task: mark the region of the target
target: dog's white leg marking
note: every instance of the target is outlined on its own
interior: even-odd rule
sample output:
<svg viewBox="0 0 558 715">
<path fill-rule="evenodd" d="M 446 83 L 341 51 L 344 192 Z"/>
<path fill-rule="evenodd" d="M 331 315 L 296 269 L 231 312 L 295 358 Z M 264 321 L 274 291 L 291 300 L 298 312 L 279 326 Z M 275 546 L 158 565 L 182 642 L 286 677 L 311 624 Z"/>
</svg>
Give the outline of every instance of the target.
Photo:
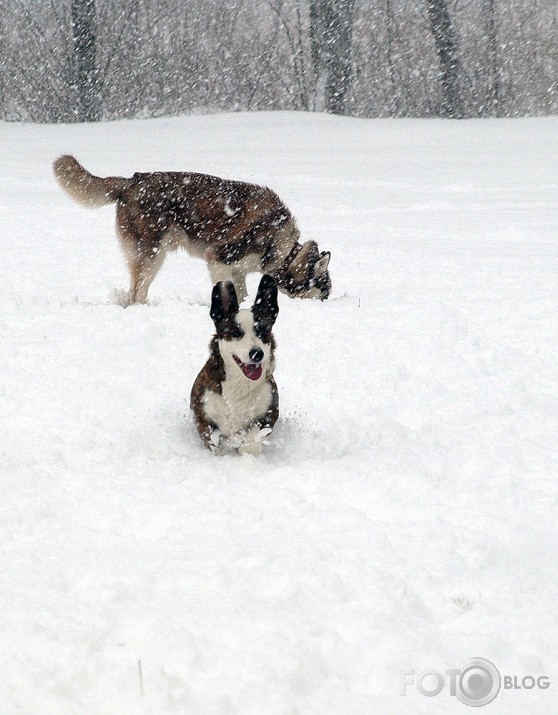
<svg viewBox="0 0 558 715">
<path fill-rule="evenodd" d="M 232 280 L 234 284 L 238 299 L 239 303 L 241 303 L 246 299 L 248 295 L 246 285 L 246 273 L 240 268 L 233 268 L 231 272 L 232 274 Z"/>
<path fill-rule="evenodd" d="M 231 281 L 233 280 L 231 267 L 225 264 L 211 261 L 207 263 L 212 283 L 214 284 L 223 281 Z"/>
</svg>

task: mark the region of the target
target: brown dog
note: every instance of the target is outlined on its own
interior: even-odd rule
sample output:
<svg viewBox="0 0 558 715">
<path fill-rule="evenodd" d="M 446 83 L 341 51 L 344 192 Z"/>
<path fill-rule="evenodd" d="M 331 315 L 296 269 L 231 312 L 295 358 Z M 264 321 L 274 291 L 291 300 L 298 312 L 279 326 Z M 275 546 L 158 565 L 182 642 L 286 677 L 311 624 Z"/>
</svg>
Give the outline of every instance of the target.
<svg viewBox="0 0 558 715">
<path fill-rule="evenodd" d="M 168 251 L 184 248 L 192 255 L 206 259 L 212 282 L 233 281 L 241 302 L 246 296 L 246 274 L 255 271 L 272 275 L 281 291 L 292 297 L 327 299 L 332 288 L 328 268 L 330 252 L 320 252 L 315 241 L 299 242 L 300 235 L 293 216 L 276 194 L 267 187 L 195 173 L 162 172 L 134 174 L 130 179 L 118 177 L 99 178 L 83 168 L 74 157 L 65 155 L 53 162 L 54 173 L 61 187 L 74 199 L 86 207 L 98 207 L 116 201 L 117 231 L 128 262 L 131 278 L 129 303 L 145 303 L 149 287 L 161 266 Z"/>
</svg>

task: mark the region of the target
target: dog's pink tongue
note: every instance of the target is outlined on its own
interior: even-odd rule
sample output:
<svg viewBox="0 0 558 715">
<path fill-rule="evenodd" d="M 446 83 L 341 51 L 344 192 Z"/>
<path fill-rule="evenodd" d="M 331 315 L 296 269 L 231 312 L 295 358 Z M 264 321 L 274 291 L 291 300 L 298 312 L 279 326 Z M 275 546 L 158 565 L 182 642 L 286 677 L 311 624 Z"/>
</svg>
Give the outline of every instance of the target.
<svg viewBox="0 0 558 715">
<path fill-rule="evenodd" d="M 242 363 L 242 369 L 246 377 L 253 381 L 260 379 L 262 372 L 262 364 L 250 364 Z"/>
</svg>

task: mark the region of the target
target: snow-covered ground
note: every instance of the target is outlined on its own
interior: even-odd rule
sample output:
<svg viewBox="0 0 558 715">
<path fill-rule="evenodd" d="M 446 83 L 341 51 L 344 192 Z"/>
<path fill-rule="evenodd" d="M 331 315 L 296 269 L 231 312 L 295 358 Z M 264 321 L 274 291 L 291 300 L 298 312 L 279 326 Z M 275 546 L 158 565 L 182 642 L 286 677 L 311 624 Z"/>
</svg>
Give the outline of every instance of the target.
<svg viewBox="0 0 558 715">
<path fill-rule="evenodd" d="M 456 668 L 473 655 L 489 658 L 504 675 L 550 675 L 550 689 L 502 690 L 487 713 L 544 715 L 556 711 L 558 679 L 557 627 L 558 313 L 558 119 L 473 121 L 363 120 L 285 113 L 192 117 L 81 126 L 0 125 L 0 409 L 1 413 L 0 712 L 8 715 L 207 713 L 379 715 L 468 712 L 448 690 L 428 699 L 413 686 L 400 695 L 404 672 Z M 128 286 L 127 270 L 114 233 L 114 206 L 90 212 L 71 202 L 55 184 L 49 165 L 59 153 L 72 153 L 96 174 L 130 175 L 136 170 L 193 170 L 270 185 L 296 215 L 304 237 L 331 251 L 332 297 L 326 304 L 282 299 L 276 329 L 281 415 L 262 457 L 212 456 L 203 450 L 188 409 L 189 388 L 205 360 L 213 327 L 208 312 L 211 284 L 204 264 L 184 254 L 170 256 L 150 290 L 151 305 L 120 308 L 117 291 Z M 140 692 L 138 660 L 143 671 L 144 695 Z"/>
</svg>

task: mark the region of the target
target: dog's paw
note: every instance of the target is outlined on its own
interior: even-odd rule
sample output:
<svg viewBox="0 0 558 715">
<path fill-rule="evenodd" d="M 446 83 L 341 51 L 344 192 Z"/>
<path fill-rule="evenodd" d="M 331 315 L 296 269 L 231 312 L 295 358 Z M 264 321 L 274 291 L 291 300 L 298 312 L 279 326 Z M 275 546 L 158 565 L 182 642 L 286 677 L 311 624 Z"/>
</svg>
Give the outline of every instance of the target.
<svg viewBox="0 0 558 715">
<path fill-rule="evenodd" d="M 239 455 L 244 455 L 248 454 L 256 456 L 260 455 L 262 451 L 262 446 L 260 442 L 244 442 L 238 449 Z"/>
<path fill-rule="evenodd" d="M 262 443 L 267 444 L 267 442 L 265 438 L 269 436 L 272 432 L 272 428 L 270 427 L 265 427 L 261 429 L 260 430 L 257 436 L 257 440 Z"/>
<path fill-rule="evenodd" d="M 269 427 L 265 427 L 261 429 L 254 427 L 248 434 L 238 449 L 239 454 L 248 454 L 257 455 L 261 454 L 263 445 L 269 443 L 266 439 L 273 430 Z"/>
<path fill-rule="evenodd" d="M 215 447 L 219 445 L 221 437 L 221 433 L 219 429 L 214 429 L 210 431 L 209 441 L 210 445 Z"/>
<path fill-rule="evenodd" d="M 124 308 L 128 307 L 130 304 L 130 292 L 126 290 L 122 289 L 112 289 L 109 294 L 108 298 L 109 302 L 120 306 Z"/>
<path fill-rule="evenodd" d="M 223 453 L 225 446 L 225 439 L 219 429 L 212 429 L 209 435 L 208 445 L 211 452 L 218 455 Z"/>
</svg>

